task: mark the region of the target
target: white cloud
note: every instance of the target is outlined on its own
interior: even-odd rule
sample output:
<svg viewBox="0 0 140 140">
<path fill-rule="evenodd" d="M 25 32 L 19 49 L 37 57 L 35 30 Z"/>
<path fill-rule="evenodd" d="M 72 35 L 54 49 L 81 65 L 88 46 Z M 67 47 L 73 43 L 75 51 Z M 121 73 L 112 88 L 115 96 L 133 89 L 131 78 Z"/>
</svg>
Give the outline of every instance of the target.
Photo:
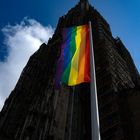
<svg viewBox="0 0 140 140">
<path fill-rule="evenodd" d="M 9 25 L 8 25 L 2 29 L 3 34 L 4 32 L 5 38 L 5 44 L 8 49 L 9 53 L 7 58 L 5 62 L 0 62 L 0 111 L 2 107 L 5 100 L 14 88 L 22 70 L 26 64 L 29 58 L 39 47 L 43 42 L 47 42 L 50 36 L 51 37 L 53 33 L 53 30 L 51 26 L 45 27 L 35 20 L 26 18 L 19 24 L 17 24 L 13 26 Z"/>
</svg>

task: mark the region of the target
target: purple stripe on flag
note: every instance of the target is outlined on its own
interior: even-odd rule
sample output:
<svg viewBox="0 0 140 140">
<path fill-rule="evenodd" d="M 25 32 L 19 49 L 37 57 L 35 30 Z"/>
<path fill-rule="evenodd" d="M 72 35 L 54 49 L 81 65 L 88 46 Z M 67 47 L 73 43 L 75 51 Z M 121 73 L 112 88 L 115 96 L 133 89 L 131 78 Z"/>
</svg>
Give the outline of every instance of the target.
<svg viewBox="0 0 140 140">
<path fill-rule="evenodd" d="M 63 40 L 61 47 L 61 53 L 56 65 L 57 65 L 55 79 L 55 89 L 59 89 L 60 88 L 60 84 L 62 83 L 60 83 L 63 70 L 64 60 L 64 50 L 66 46 L 65 40 Z M 63 31 L 63 39 L 65 39 L 67 34 L 66 35 L 67 31 L 65 28 Z"/>
</svg>

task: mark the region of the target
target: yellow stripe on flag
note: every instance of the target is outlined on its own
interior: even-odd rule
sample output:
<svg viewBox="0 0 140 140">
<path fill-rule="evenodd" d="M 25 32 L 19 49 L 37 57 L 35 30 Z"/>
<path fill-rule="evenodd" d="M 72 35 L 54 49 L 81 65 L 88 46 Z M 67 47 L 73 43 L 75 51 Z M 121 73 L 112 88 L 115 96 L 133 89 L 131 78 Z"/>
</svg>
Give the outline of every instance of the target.
<svg viewBox="0 0 140 140">
<path fill-rule="evenodd" d="M 84 81 L 85 67 L 85 54 L 86 40 L 86 30 L 84 26 L 81 33 L 82 34 L 81 39 L 80 48 L 79 61 L 80 59 L 78 66 L 79 69 L 78 70 L 77 83 L 80 83 Z"/>
<path fill-rule="evenodd" d="M 71 62 L 71 68 L 69 80 L 68 85 L 70 85 L 71 86 L 76 84 L 77 82 L 78 71 L 79 61 L 80 48 L 81 40 L 81 36 L 82 28 L 83 27 L 79 26 L 78 25 L 75 39 L 76 45 L 76 50 Z"/>
</svg>

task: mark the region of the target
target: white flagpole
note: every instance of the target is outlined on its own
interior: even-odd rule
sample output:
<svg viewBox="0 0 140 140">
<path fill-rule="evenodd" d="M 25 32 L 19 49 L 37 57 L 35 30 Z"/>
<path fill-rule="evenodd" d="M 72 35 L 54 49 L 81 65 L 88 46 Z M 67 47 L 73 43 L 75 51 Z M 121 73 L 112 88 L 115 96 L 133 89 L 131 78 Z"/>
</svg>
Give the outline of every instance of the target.
<svg viewBox="0 0 140 140">
<path fill-rule="evenodd" d="M 93 45 L 92 30 L 91 22 L 89 22 L 90 36 L 90 76 L 91 80 L 90 85 L 91 101 L 91 138 L 92 136 L 91 140 L 98 140 L 102 139 L 100 137 L 100 133 L 99 118 L 98 105 L 97 92 L 96 81 L 95 66 L 94 54 L 93 49 Z"/>
</svg>

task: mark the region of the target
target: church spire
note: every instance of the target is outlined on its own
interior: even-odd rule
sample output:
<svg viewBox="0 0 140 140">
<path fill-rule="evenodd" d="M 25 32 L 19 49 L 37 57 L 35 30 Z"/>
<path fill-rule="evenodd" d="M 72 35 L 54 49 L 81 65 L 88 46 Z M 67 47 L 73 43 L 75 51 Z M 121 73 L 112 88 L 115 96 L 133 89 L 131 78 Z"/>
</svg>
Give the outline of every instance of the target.
<svg viewBox="0 0 140 140">
<path fill-rule="evenodd" d="M 88 0 L 80 0 L 81 8 L 83 10 L 88 10 L 89 8 L 89 4 Z"/>
<path fill-rule="evenodd" d="M 88 2 L 88 0 L 80 0 L 80 3 L 84 3 Z"/>
</svg>

